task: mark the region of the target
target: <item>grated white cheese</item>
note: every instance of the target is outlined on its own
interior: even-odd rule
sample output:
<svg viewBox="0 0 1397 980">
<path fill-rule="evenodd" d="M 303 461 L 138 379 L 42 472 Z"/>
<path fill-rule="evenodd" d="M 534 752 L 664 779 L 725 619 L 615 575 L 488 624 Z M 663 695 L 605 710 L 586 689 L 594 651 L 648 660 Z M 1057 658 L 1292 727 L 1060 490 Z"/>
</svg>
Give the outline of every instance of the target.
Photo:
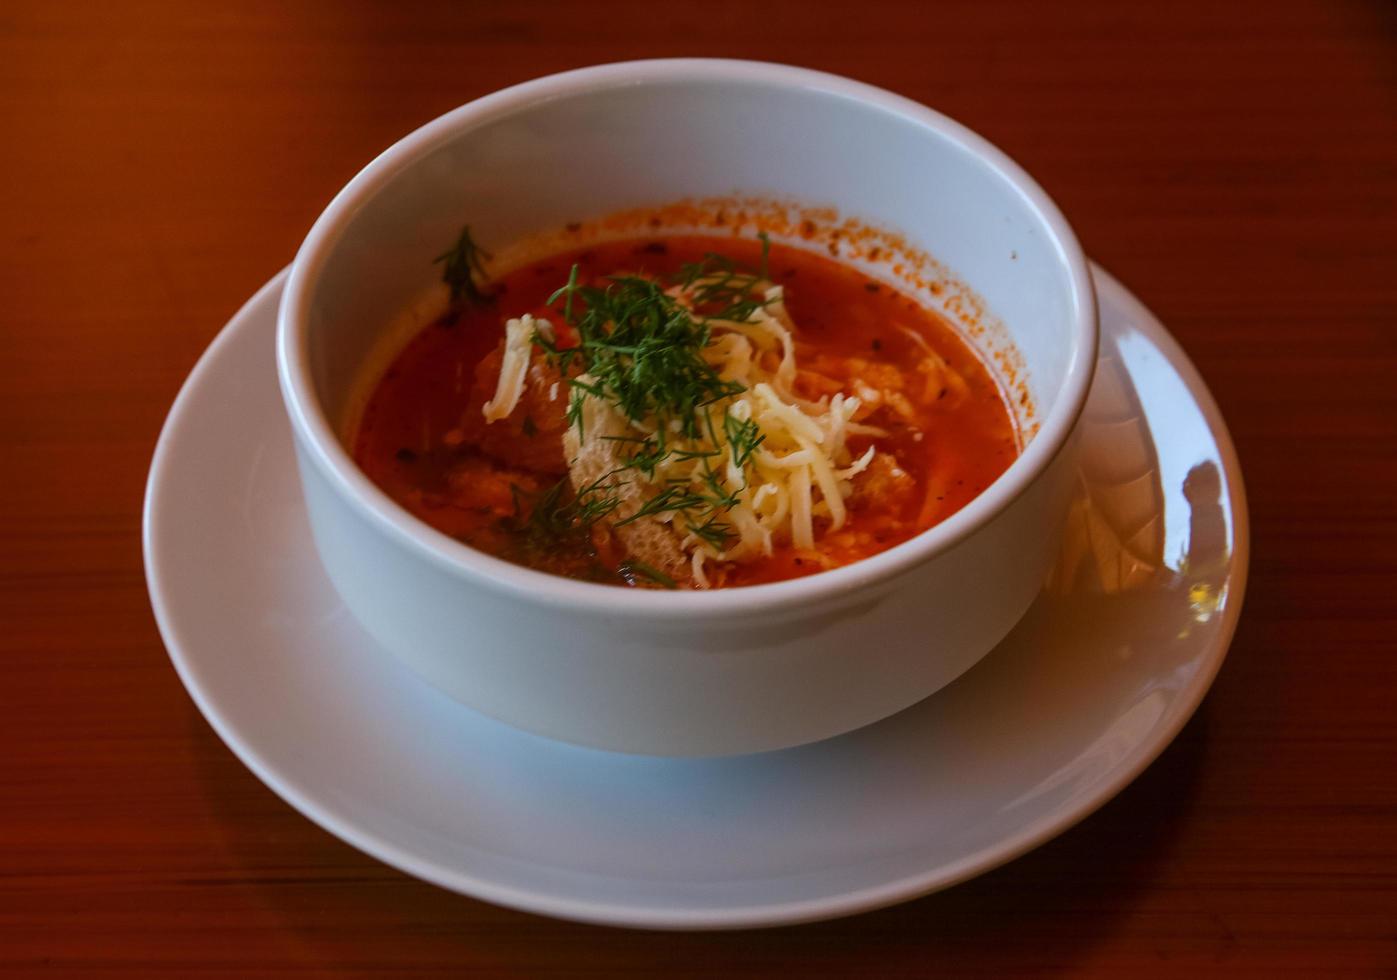
<svg viewBox="0 0 1397 980">
<path fill-rule="evenodd" d="M 517 406 L 524 389 L 533 337 L 536 331 L 545 336 L 551 336 L 552 326 L 549 321 L 525 314 L 521 317 L 508 320 L 506 324 L 504 354 L 494 397 L 481 408 L 488 423 L 508 417 Z"/>
</svg>

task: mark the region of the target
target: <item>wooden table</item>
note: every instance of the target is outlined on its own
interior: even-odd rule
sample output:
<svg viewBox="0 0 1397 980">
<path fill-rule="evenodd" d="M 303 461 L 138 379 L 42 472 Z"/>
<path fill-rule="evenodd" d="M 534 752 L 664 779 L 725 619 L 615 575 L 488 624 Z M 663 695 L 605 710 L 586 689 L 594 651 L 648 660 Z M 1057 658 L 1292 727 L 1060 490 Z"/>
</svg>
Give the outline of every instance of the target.
<svg viewBox="0 0 1397 980">
<path fill-rule="evenodd" d="M 10 3 L 0 9 L 0 403 L 4 477 L 0 487 L 0 974 L 13 975 L 243 976 L 264 973 L 407 976 L 459 970 L 494 975 L 974 973 L 1397 975 L 1397 49 L 1397 8 L 1382 1 L 1134 4 L 943 3 L 778 4 L 535 3 Z M 1074 830 L 1009 866 L 939 895 L 845 921 L 754 933 L 660 935 L 555 922 L 457 897 L 390 870 L 319 830 L 260 784 L 214 736 L 177 682 L 154 627 L 141 570 L 139 516 L 145 472 L 162 418 L 192 363 L 242 301 L 285 263 L 330 195 L 380 148 L 442 111 L 499 87 L 561 69 L 640 56 L 719 54 L 807 64 L 880 84 L 937 107 L 981 131 L 1034 172 L 1070 217 L 1090 253 L 1135 290 L 1177 335 L 1211 385 L 1236 437 L 1250 490 L 1255 540 L 1250 594 L 1231 655 L 1205 705 L 1165 756 L 1117 798 Z"/>
</svg>

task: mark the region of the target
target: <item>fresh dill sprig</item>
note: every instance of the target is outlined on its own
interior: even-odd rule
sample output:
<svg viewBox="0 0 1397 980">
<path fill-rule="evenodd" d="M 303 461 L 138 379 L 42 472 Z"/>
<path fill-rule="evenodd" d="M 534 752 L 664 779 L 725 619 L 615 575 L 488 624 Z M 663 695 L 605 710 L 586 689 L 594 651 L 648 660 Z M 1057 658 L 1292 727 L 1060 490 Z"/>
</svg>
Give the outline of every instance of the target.
<svg viewBox="0 0 1397 980">
<path fill-rule="evenodd" d="M 758 272 L 742 269 L 726 257 L 715 253 L 707 253 L 702 261 L 683 265 L 676 282 L 689 297 L 695 311 L 707 319 L 725 320 L 743 322 L 750 320 L 757 310 L 766 306 L 769 302 L 759 291 L 766 278 L 767 247 L 764 238 L 763 257 L 763 271 Z"/>
<path fill-rule="evenodd" d="M 734 465 L 740 469 L 744 467 L 753 454 L 766 438 L 755 421 L 750 419 L 739 419 L 730 413 L 724 413 L 724 428 Z"/>
<path fill-rule="evenodd" d="M 454 306 L 463 300 L 472 305 L 483 305 L 493 300 L 493 295 L 483 284 L 488 279 L 483 260 L 491 258 L 490 254 L 476 244 L 471 237 L 469 226 L 465 226 L 454 245 L 435 259 L 433 264 L 444 263 L 442 280 L 450 289 L 451 302 Z"/>
<path fill-rule="evenodd" d="M 733 532 L 731 526 L 727 523 L 718 521 L 717 514 L 710 514 L 702 524 L 696 524 L 692 522 L 686 522 L 686 528 L 693 534 L 703 540 L 717 551 L 724 551 Z"/>
<path fill-rule="evenodd" d="M 708 497 L 693 491 L 684 486 L 670 485 L 645 502 L 633 514 L 615 523 L 618 527 L 627 525 L 646 517 L 673 511 L 685 511 L 703 506 L 710 501 Z"/>
<path fill-rule="evenodd" d="M 542 544 L 561 538 L 570 532 L 574 525 L 570 512 L 570 501 L 564 496 L 569 484 L 565 478 L 535 494 L 531 495 L 514 483 L 509 483 L 515 514 L 509 523 L 517 530 L 523 531 L 536 543 Z"/>
<path fill-rule="evenodd" d="M 625 458 L 626 468 L 638 470 L 648 479 L 653 479 L 657 467 L 673 455 L 666 442 L 662 429 L 654 435 L 637 442 L 637 447 Z"/>
<path fill-rule="evenodd" d="M 521 531 L 538 547 L 549 547 L 560 541 L 588 532 L 592 524 L 611 513 L 621 502 L 616 493 L 604 493 L 602 483 L 612 475 L 608 474 L 574 494 L 568 476 L 531 496 L 514 483 L 510 484 L 515 514 L 510 522 L 514 530 Z"/>
<path fill-rule="evenodd" d="M 628 559 L 622 562 L 618 570 L 623 577 L 629 579 L 633 585 L 636 577 L 644 578 L 667 589 L 678 589 L 678 583 L 670 576 L 646 564 L 635 559 Z"/>
</svg>

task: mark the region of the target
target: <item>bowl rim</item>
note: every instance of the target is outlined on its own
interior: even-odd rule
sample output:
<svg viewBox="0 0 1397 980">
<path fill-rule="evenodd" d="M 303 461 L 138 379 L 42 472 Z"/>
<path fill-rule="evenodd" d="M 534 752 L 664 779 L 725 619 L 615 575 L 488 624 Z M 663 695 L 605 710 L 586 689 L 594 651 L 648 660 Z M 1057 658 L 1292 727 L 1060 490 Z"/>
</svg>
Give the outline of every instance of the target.
<svg viewBox="0 0 1397 980">
<path fill-rule="evenodd" d="M 374 158 L 339 191 L 316 220 L 294 258 L 278 312 L 276 354 L 279 386 L 301 453 L 343 500 L 380 532 L 437 567 L 482 588 L 522 601 L 588 613 L 666 619 L 676 614 L 741 616 L 766 613 L 832 600 L 899 575 L 949 551 L 989 523 L 1029 489 L 1064 448 L 1083 409 L 1094 372 L 1099 338 L 1096 301 L 1086 258 L 1067 220 L 1042 188 L 1006 154 L 967 127 L 915 101 L 868 84 L 821 71 L 774 63 L 729 59 L 679 58 L 631 61 L 580 68 L 527 81 L 471 101 L 419 127 Z M 1015 190 L 1049 229 L 1051 246 L 1068 271 L 1073 347 L 1056 400 L 1029 445 L 995 481 L 956 513 L 905 542 L 851 564 L 797 579 L 715 590 L 648 590 L 579 581 L 507 562 L 452 539 L 409 513 L 368 478 L 341 444 L 316 394 L 309 363 L 309 309 L 318 279 L 354 215 L 408 166 L 468 130 L 544 101 L 621 87 L 678 83 L 736 82 L 840 96 L 929 129 L 975 156 Z"/>
</svg>

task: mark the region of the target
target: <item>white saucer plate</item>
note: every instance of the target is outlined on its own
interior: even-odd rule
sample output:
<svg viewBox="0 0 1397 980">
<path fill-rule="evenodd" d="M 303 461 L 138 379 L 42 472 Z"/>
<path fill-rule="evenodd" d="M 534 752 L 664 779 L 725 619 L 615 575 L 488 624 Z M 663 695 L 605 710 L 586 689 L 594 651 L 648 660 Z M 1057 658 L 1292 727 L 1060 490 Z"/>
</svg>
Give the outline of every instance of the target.
<svg viewBox="0 0 1397 980">
<path fill-rule="evenodd" d="M 1237 461 L 1221 417 L 1199 376 L 1159 322 L 1115 280 L 1096 268 L 1103 330 L 1101 362 L 1082 425 L 1082 483 L 1058 566 L 1038 602 L 1001 646 L 949 688 L 885 722 L 825 742 L 762 755 L 700 761 L 634 757 L 578 748 L 510 729 L 451 701 L 374 647 L 342 605 L 318 563 L 303 506 L 274 369 L 273 340 L 283 272 L 249 300 L 203 356 L 175 402 L 155 452 L 146 496 L 144 546 L 152 605 L 173 663 L 200 710 L 239 758 L 269 786 L 313 821 L 370 855 L 430 882 L 490 902 L 574 920 L 653 928 L 736 928 L 799 922 L 856 913 L 941 889 L 1000 865 L 1065 830 L 1117 793 L 1164 749 L 1198 706 L 1225 656 L 1240 610 L 1247 565 L 1246 509 Z"/>
</svg>

